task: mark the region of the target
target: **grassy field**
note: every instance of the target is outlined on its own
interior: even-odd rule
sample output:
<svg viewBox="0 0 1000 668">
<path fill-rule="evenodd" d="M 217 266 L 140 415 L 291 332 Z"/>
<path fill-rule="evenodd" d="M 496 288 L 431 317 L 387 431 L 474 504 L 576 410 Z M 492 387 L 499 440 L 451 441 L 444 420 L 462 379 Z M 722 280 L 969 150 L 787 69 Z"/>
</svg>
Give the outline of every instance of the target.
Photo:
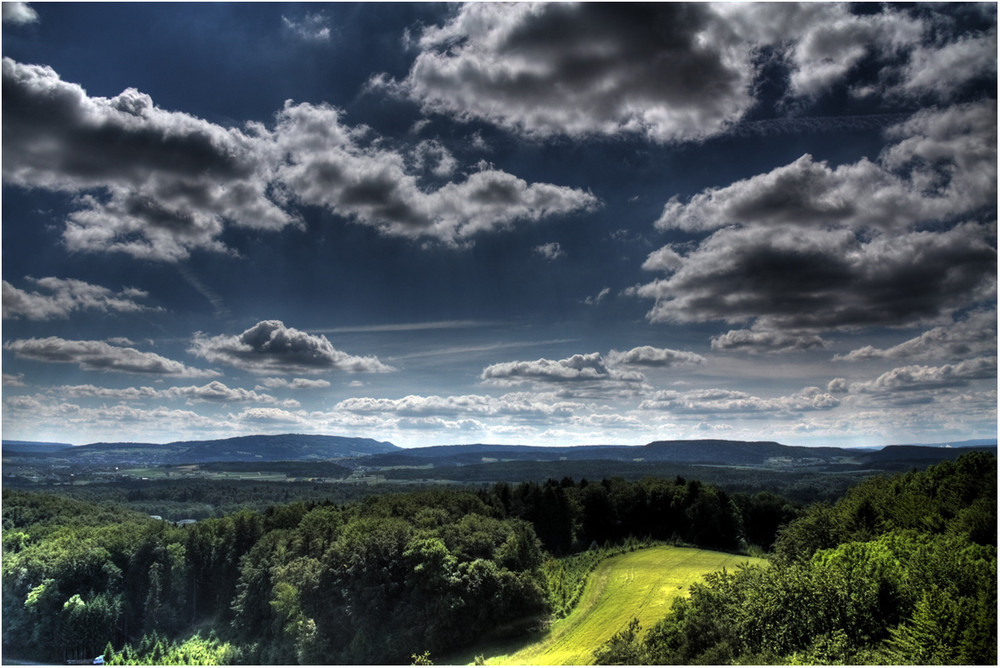
<svg viewBox="0 0 1000 668">
<path fill-rule="evenodd" d="M 480 653 L 489 665 L 579 665 L 593 663 L 592 652 L 617 632 L 624 629 L 634 616 L 647 629 L 664 617 L 675 597 L 686 595 L 690 585 L 700 580 L 704 574 L 725 568 L 732 569 L 743 563 L 761 563 L 761 559 L 691 548 L 663 546 L 643 549 L 613 557 L 601 562 L 591 574 L 578 605 L 568 616 L 553 623 L 545 634 L 525 643 L 500 645 L 475 651 L 470 656 L 453 657 L 453 663 L 469 663 Z"/>
</svg>

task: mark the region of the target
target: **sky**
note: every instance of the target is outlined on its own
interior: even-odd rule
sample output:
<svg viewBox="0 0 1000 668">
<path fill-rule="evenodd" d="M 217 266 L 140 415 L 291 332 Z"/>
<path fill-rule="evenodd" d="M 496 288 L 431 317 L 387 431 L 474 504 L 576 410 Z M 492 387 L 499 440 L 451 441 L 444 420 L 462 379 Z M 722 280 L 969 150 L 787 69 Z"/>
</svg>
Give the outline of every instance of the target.
<svg viewBox="0 0 1000 668">
<path fill-rule="evenodd" d="M 164 442 L 273 433 L 313 433 L 374 438 L 405 447 L 439 444 L 637 444 L 670 439 L 772 440 L 792 445 L 868 446 L 997 438 L 997 4 L 807 4 L 53 3 L 2 3 L 3 438 L 81 444 L 102 441 Z"/>
</svg>

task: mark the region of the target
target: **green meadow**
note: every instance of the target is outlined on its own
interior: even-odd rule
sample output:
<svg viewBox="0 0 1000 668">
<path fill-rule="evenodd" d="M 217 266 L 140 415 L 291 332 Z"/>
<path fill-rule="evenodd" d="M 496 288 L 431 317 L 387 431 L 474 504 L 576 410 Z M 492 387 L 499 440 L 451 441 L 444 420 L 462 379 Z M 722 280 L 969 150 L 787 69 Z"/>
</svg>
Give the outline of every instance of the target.
<svg viewBox="0 0 1000 668">
<path fill-rule="evenodd" d="M 483 654 L 487 665 L 580 665 L 593 663 L 593 652 L 616 633 L 625 628 L 633 617 L 637 619 L 647 629 L 665 617 L 675 597 L 687 595 L 688 588 L 710 572 L 735 568 L 747 562 L 760 563 L 764 560 L 744 556 L 686 547 L 658 546 L 618 555 L 602 561 L 589 576 L 579 603 L 568 616 L 553 623 L 546 632 L 520 647 L 510 644 L 492 647 L 495 653 L 478 651 L 473 655 Z"/>
</svg>

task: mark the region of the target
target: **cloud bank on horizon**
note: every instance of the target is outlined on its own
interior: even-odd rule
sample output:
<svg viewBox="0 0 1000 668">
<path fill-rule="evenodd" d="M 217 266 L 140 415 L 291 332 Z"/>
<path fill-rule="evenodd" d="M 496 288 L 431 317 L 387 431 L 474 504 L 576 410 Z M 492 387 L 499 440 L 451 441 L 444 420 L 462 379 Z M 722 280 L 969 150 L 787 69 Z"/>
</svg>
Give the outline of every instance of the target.
<svg viewBox="0 0 1000 668">
<path fill-rule="evenodd" d="M 3 438 L 68 441 L 185 439 L 289 431 L 367 436 L 406 445 L 467 442 L 616 443 L 713 436 L 836 445 L 945 441 L 996 436 L 997 216 L 996 4 L 931 5 L 788 3 L 309 4 L 62 5 L 10 2 L 3 9 Z"/>
</svg>

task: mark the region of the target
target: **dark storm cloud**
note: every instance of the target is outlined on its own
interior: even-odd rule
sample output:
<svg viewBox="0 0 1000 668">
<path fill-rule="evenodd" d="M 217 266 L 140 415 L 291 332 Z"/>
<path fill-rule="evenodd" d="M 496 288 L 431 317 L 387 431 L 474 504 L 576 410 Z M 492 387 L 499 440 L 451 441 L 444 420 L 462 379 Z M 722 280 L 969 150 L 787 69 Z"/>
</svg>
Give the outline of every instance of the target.
<svg viewBox="0 0 1000 668">
<path fill-rule="evenodd" d="M 371 373 L 392 371 L 393 367 L 383 364 L 374 356 L 361 357 L 350 355 L 334 348 L 326 337 L 313 335 L 284 325 L 281 321 L 269 320 L 260 322 L 238 335 L 222 335 L 208 337 L 200 333 L 196 335 L 189 352 L 212 363 L 224 364 L 256 373 L 319 373 L 327 371 L 367 372 Z"/>
<path fill-rule="evenodd" d="M 191 368 L 181 363 L 150 352 L 143 352 L 131 347 L 112 345 L 103 341 L 81 340 L 69 340 L 52 336 L 44 338 L 21 339 L 5 342 L 3 347 L 20 357 L 43 362 L 76 364 L 84 370 L 105 371 L 184 377 L 206 377 L 219 376 L 217 372 Z"/>
</svg>

